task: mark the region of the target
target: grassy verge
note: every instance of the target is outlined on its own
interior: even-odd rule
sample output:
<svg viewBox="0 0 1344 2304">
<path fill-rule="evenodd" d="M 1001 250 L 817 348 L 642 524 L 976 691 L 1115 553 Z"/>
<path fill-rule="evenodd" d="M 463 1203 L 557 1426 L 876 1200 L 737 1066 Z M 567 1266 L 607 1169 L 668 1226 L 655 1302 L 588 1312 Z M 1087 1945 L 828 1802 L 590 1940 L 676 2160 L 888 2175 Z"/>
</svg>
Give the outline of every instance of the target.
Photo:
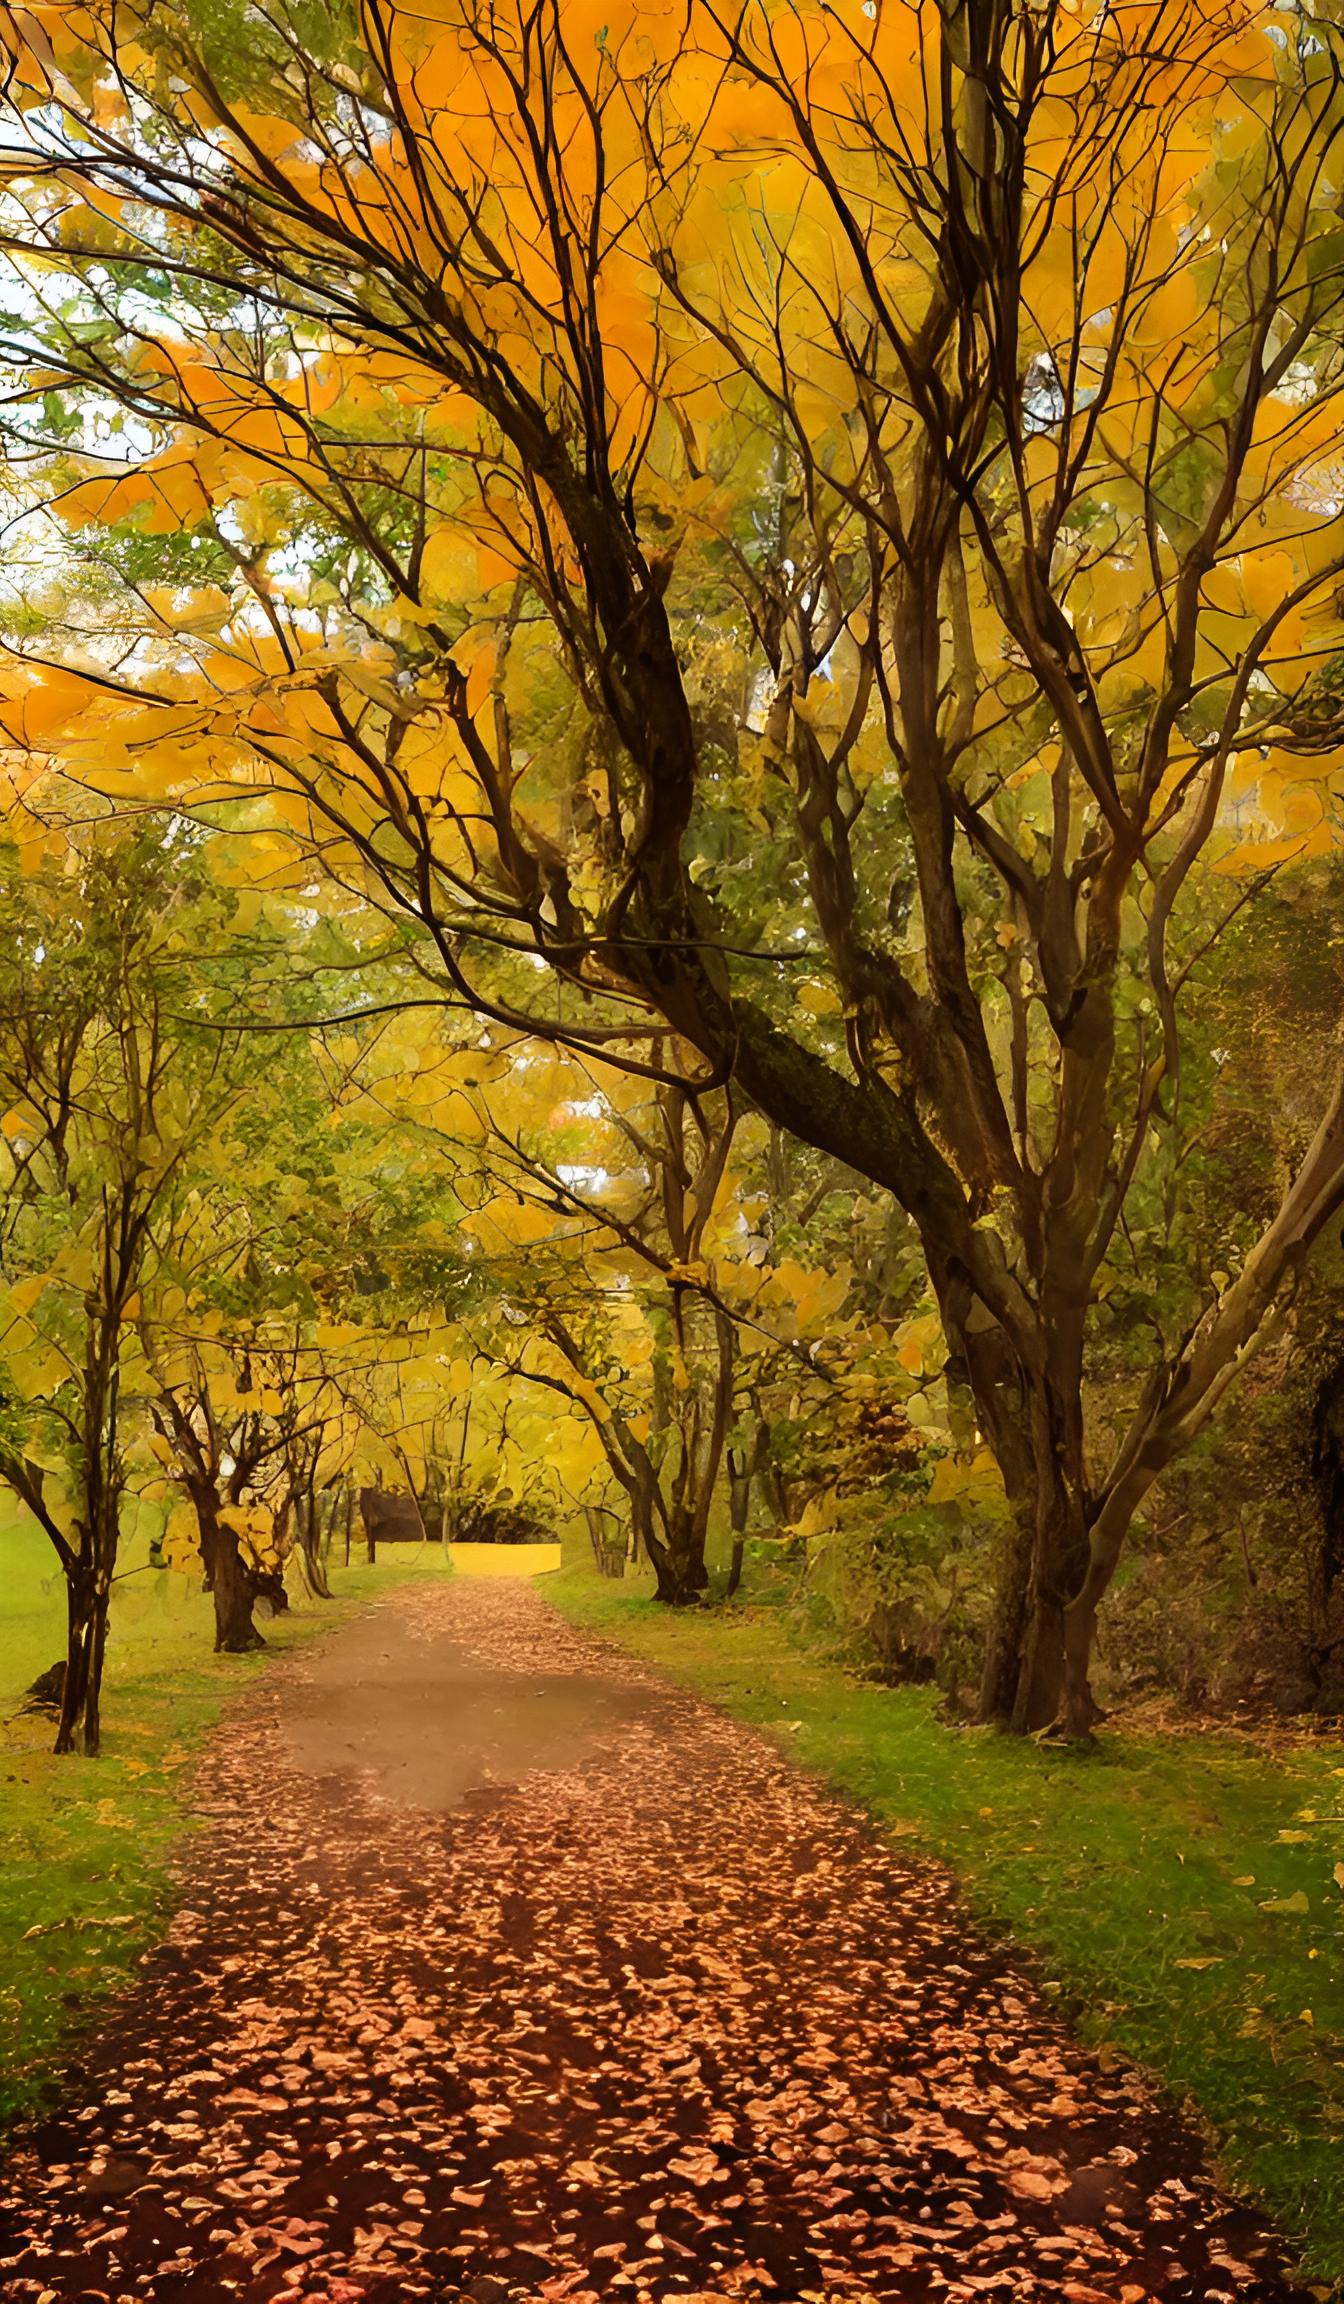
<svg viewBox="0 0 1344 2304">
<path fill-rule="evenodd" d="M 1086 2038 L 1137 2058 L 1204 2121 L 1229 2181 L 1260 2196 L 1301 2249 L 1304 2269 L 1326 2295 L 1344 2276 L 1344 1750 L 1313 1747 L 1273 1755 L 1229 1736 L 1109 1737 L 1098 1755 L 1076 1756 L 938 1724 L 927 1693 L 866 1685 L 796 1643 L 775 1611 L 746 1608 L 673 1614 L 593 1574 L 569 1569 L 540 1587 L 573 1622 L 611 1636 L 736 1715 L 772 1730 L 800 1760 L 864 1803 L 890 1832 L 951 1862 L 976 1913 L 1025 1950 Z"/>
<path fill-rule="evenodd" d="M 170 1899 L 170 1859 L 190 1824 L 183 1805 L 188 1764 L 205 1734 L 275 1657 L 341 1621 L 371 1595 L 413 1572 L 417 1557 L 335 1571 L 336 1602 L 312 1605 L 266 1626 L 268 1652 L 260 1658 L 215 1658 L 210 1602 L 180 1576 L 139 1566 L 147 1546 L 130 1537 L 114 1601 L 106 1680 L 104 1754 L 97 1761 L 52 1756 L 50 1721 L 18 1712 L 23 1690 L 62 1653 L 64 1604 L 60 1574 L 44 1538 L 7 1510 L 0 1518 L 0 2121 L 32 2105 L 90 1999 L 123 1986 L 164 1922 Z"/>
</svg>

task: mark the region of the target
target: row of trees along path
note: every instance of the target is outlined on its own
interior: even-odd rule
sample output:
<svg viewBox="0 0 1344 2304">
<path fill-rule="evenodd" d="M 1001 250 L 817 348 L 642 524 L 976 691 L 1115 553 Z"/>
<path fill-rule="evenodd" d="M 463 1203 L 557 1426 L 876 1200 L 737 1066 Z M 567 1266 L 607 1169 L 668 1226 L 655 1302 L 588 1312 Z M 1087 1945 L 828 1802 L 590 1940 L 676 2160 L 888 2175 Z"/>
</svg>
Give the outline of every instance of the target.
<svg viewBox="0 0 1344 2304">
<path fill-rule="evenodd" d="M 62 578 L 60 610 L 18 630 L 0 707 L 25 783 L 56 771 L 121 806 L 210 810 L 270 796 L 268 867 L 370 896 L 406 933 L 414 983 L 476 1018 L 704 1092 L 728 1078 L 790 1138 L 844 1160 L 916 1239 L 955 1375 L 1011 1505 L 981 1675 L 984 1716 L 1086 1735 L 1096 1619 L 1144 1499 L 1207 1421 L 1344 1199 L 1344 1080 L 1329 1058 L 1265 1203 L 1133 1330 L 1124 1404 L 1096 1403 L 1136 1216 L 1180 1242 L 1210 1102 L 1191 1025 L 1207 955 L 1288 858 L 1331 845 L 1343 720 L 1344 522 L 1337 472 L 1344 279 L 1337 248 L 1344 34 L 1235 0 L 1087 9 L 1060 0 L 864 6 L 562 5 L 163 8 L 97 0 L 76 10 L 1 9 L 0 257 L 15 273 L 0 324 L 14 465 Z M 695 1536 L 691 1495 L 670 1530 Z"/>
<path fill-rule="evenodd" d="M 1134 2075 L 1075 2048 L 1032 1987 L 974 1932 L 939 1869 L 903 1860 L 771 1745 L 558 1620 L 521 1582 L 461 1582 L 398 1594 L 266 1683 L 218 1738 L 198 1778 L 207 1821 L 169 1940 L 0 2174 L 0 2278 L 6 2298 L 333 2304 L 622 2298 L 1030 2298 L 1033 2304 L 1220 2304 L 1237 2297 L 1289 2304 L 1263 2233 L 1209 2179 L 1196 2145 Z"/>
</svg>

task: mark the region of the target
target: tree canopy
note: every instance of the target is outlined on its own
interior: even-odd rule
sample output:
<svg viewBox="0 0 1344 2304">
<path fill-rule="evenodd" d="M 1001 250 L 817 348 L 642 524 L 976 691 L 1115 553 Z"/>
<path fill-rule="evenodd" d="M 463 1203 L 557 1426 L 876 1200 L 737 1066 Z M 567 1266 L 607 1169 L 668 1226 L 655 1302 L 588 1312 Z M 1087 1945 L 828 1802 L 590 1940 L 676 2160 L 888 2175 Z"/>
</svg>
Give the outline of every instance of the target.
<svg viewBox="0 0 1344 2304">
<path fill-rule="evenodd" d="M 867 1348 L 938 1391 L 925 1420 L 985 1493 L 997 1556 L 979 1683 L 985 1717 L 1086 1735 L 1095 1622 L 1137 1513 L 1278 1319 L 1344 1193 L 1339 1056 L 1322 1034 L 1311 1093 L 1285 1114 L 1255 1211 L 1206 1220 L 1225 1068 L 1208 1028 L 1230 938 L 1284 875 L 1334 850 L 1341 736 L 1341 72 L 1335 23 L 1245 4 L 708 0 L 452 0 L 319 11 L 292 0 L 160 9 L 93 3 L 2 12 L 10 65 L 1 153 L 10 499 L 26 575 L 5 605 L 4 721 L 15 827 L 30 847 L 127 810 L 205 826 L 256 904 L 313 910 L 324 1021 L 345 1016 L 361 1063 L 375 1009 L 400 1030 L 446 1173 L 508 1157 L 514 1206 L 583 1217 L 547 1136 L 547 1065 L 585 1072 L 590 1133 L 637 1131 L 640 1172 L 678 1187 L 633 1221 L 599 1189 L 599 1221 L 667 1294 L 669 1367 L 702 1327 L 665 1468 L 611 1453 L 616 1410 L 591 1411 L 617 1483 L 691 1514 L 674 1598 L 696 1592 L 712 1495 L 742 1449 L 733 1285 L 714 1164 L 748 1114 L 762 1168 L 817 1160 L 868 1208 L 859 1291 L 894 1257 L 902 1280 Z M 532 1341 L 501 1364 L 583 1393 L 609 1350 L 566 1323 L 533 1266 Z M 537 1127 L 502 1109 L 509 1072 Z M 261 971 L 252 1021 L 276 1021 Z"/>
</svg>

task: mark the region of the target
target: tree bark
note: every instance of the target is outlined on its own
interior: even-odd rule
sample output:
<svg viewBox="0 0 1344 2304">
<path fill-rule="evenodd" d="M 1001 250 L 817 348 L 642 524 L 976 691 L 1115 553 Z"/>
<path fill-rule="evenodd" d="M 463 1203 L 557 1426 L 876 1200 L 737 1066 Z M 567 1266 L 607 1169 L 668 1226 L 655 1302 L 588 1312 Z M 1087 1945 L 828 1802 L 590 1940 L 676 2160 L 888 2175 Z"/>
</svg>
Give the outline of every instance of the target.
<svg viewBox="0 0 1344 2304">
<path fill-rule="evenodd" d="M 294 1520 L 305 1579 L 312 1597 L 329 1601 L 333 1595 L 320 1549 L 320 1529 L 314 1495 L 310 1487 L 293 1498 Z"/>
<path fill-rule="evenodd" d="M 695 1605 L 708 1586 L 708 1572 L 705 1564 L 703 1539 L 694 1526 L 694 1514 L 685 1507 L 675 1507 L 668 1513 L 665 1537 L 645 1531 L 646 1548 L 655 1570 L 655 1598 L 663 1603 L 675 1607 Z"/>
<path fill-rule="evenodd" d="M 727 1453 L 731 1542 L 730 1565 L 724 1597 L 733 1598 L 739 1590 L 742 1578 L 752 1485 L 761 1471 L 767 1451 L 768 1429 L 764 1420 L 759 1419 L 751 1452 L 737 1445 L 730 1446 Z"/>
<path fill-rule="evenodd" d="M 66 1579 L 67 1609 L 67 1647 L 66 1670 L 55 1749 L 56 1754 L 78 1753 L 91 1757 L 99 1754 L 101 1730 L 100 1713 L 102 1675 L 107 1633 L 108 1591 L 106 1582 L 82 1563 Z"/>
<path fill-rule="evenodd" d="M 751 1470 L 742 1451 L 730 1447 L 728 1456 L 731 1544 L 729 1572 L 724 1597 L 733 1598 L 739 1590 L 743 1572 L 746 1534 L 751 1485 Z"/>
<path fill-rule="evenodd" d="M 216 1653 L 245 1654 L 261 1649 L 267 1644 L 254 1621 L 255 1588 L 241 1555 L 237 1534 L 220 1515 L 222 1500 L 216 1486 L 203 1478 L 193 1478 L 186 1483 L 196 1516 L 206 1581 L 214 1605 Z"/>
<path fill-rule="evenodd" d="M 267 1645 L 254 1619 L 256 1588 L 253 1578 L 242 1558 L 236 1535 L 228 1528 L 220 1528 L 213 1588 L 216 1625 L 215 1652 L 237 1654 L 255 1652 Z"/>
</svg>

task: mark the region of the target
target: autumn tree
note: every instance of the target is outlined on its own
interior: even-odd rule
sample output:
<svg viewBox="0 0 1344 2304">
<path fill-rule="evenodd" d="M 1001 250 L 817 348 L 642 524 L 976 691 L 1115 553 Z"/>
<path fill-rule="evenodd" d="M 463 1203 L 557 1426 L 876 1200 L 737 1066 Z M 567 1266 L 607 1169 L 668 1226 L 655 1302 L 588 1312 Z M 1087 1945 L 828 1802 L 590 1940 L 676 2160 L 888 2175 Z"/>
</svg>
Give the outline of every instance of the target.
<svg viewBox="0 0 1344 2304">
<path fill-rule="evenodd" d="M 156 1279 L 142 1294 L 140 1323 L 164 1460 L 195 1516 L 188 1552 L 199 1561 L 214 1599 L 218 1648 L 241 1653 L 264 1644 L 254 1617 L 258 1597 L 283 1605 L 285 1561 L 294 1557 L 312 1594 L 329 1597 L 324 1550 L 337 1497 L 413 1444 L 406 1398 L 374 1383 L 380 1411 L 376 1467 L 365 1378 L 384 1363 L 395 1380 L 407 1357 L 405 1330 L 455 1291 L 450 1192 L 441 1158 L 427 1162 L 387 1104 L 366 1095 L 359 1110 L 349 1088 L 354 1037 L 347 1022 L 328 1022 L 334 974 L 344 994 L 354 973 L 375 1035 L 379 1030 L 377 923 L 370 954 L 350 949 L 324 906 L 273 895 L 261 917 L 237 891 L 219 965 L 246 978 L 226 1028 L 242 1053 L 233 1062 L 237 1093 L 192 1162 L 191 1185 L 155 1225 Z M 226 882 L 252 843 L 213 836 L 207 848 Z"/>
<path fill-rule="evenodd" d="M 266 1645 L 255 1619 L 257 1600 L 265 1589 L 277 1600 L 284 1594 L 277 1567 L 269 1575 L 253 1538 L 257 1497 L 285 1444 L 281 1433 L 267 1417 L 245 1347 L 230 1349 L 214 1338 L 178 1334 L 173 1340 L 143 1322 L 141 1332 L 153 1387 L 150 1412 L 162 1447 L 164 1461 L 190 1523 L 186 1557 L 198 1556 L 213 1603 L 216 1652 L 246 1655 Z"/>
<path fill-rule="evenodd" d="M 706 1544 L 732 1420 L 737 1323 L 706 1264 L 707 1233 L 721 1207 L 736 1119 L 731 1097 L 690 1098 L 678 1084 L 663 1080 L 639 1102 L 590 1096 L 582 1100 L 605 1114 L 614 1172 L 603 1166 L 603 1143 L 587 1112 L 581 1161 L 545 1150 L 535 1127 L 520 1141 L 494 1122 L 494 1147 L 503 1195 L 488 1202 L 481 1221 L 508 1239 L 510 1197 L 526 1209 L 549 1209 L 560 1219 L 561 1275 L 520 1272 L 514 1291 L 549 1350 L 547 1366 L 535 1354 L 524 1365 L 532 1380 L 561 1389 L 592 1417 L 614 1477 L 627 1497 L 636 1551 L 653 1565 L 659 1598 L 681 1605 L 707 1587 Z M 649 1396 L 636 1412 L 622 1412 L 615 1392 L 641 1364 Z M 600 1381 L 609 1368 L 618 1386 Z"/>
<path fill-rule="evenodd" d="M 417 967 L 481 1018 L 658 1071 L 657 1050 L 689 1049 L 688 1091 L 722 1083 L 895 1198 L 918 1232 L 954 1381 L 968 1392 L 1012 1506 L 982 1684 L 986 1716 L 1087 1734 L 1096 1615 L 1144 1495 L 1224 1395 L 1344 1191 L 1344 1106 L 1335 1080 L 1275 1209 L 1241 1260 L 1160 1318 L 1122 1413 L 1096 1418 L 1090 1387 L 1095 1317 L 1132 1194 L 1155 1162 L 1180 1171 L 1184 997 L 1219 920 L 1190 898 L 1219 850 L 1236 852 L 1224 913 L 1254 899 L 1261 865 L 1329 838 L 1344 530 L 1334 469 L 1342 292 L 1335 186 L 1343 114 L 1336 28 L 1230 0 L 1109 8 L 1005 0 L 656 6 L 465 0 L 432 16 L 377 0 L 315 20 L 281 0 L 164 12 L 92 3 L 12 12 L 6 241 L 22 279 L 6 328 L 26 470 L 40 477 L 101 607 L 30 635 L 6 713 L 14 740 L 106 789 L 147 799 L 263 790 L 293 844 L 407 924 Z"/>
<path fill-rule="evenodd" d="M 342 1110 L 366 1125 L 379 1114 L 452 1172 L 465 1256 L 479 1279 L 481 1302 L 471 1330 L 482 1365 L 500 1364 L 568 1402 L 591 1422 L 624 1505 L 634 1553 L 653 1566 L 659 1597 L 680 1606 L 707 1589 L 706 1544 L 713 1512 L 726 1501 L 740 1512 L 764 1458 L 761 1382 L 771 1359 L 787 1373 L 794 1393 L 826 1375 L 851 1277 L 847 1264 L 822 1273 L 785 1254 L 772 1262 L 766 1237 L 767 1193 L 751 1169 L 766 1134 L 757 1118 L 742 1114 L 730 1089 L 692 1093 L 656 1063 L 653 1078 L 499 1029 L 471 1034 L 459 1019 L 423 1013 L 380 1019 L 375 1005 L 355 1058 L 341 1044 Z"/>
<path fill-rule="evenodd" d="M 45 869 L 25 879 L 10 848 L 0 881 L 0 1085 L 9 1105 L 3 1123 L 4 1423 L 0 1475 L 36 1518 L 55 1548 L 67 1586 L 68 1638 L 57 1751 L 98 1752 L 103 1663 L 131 1436 L 148 1392 L 137 1322 L 155 1261 L 154 1226 L 187 1186 L 190 1166 L 238 1084 L 228 1061 L 233 1036 L 200 1029 L 183 1011 L 186 944 L 219 920 L 193 854 L 166 848 L 142 830 L 120 838 L 87 826 L 70 831 Z"/>
</svg>

